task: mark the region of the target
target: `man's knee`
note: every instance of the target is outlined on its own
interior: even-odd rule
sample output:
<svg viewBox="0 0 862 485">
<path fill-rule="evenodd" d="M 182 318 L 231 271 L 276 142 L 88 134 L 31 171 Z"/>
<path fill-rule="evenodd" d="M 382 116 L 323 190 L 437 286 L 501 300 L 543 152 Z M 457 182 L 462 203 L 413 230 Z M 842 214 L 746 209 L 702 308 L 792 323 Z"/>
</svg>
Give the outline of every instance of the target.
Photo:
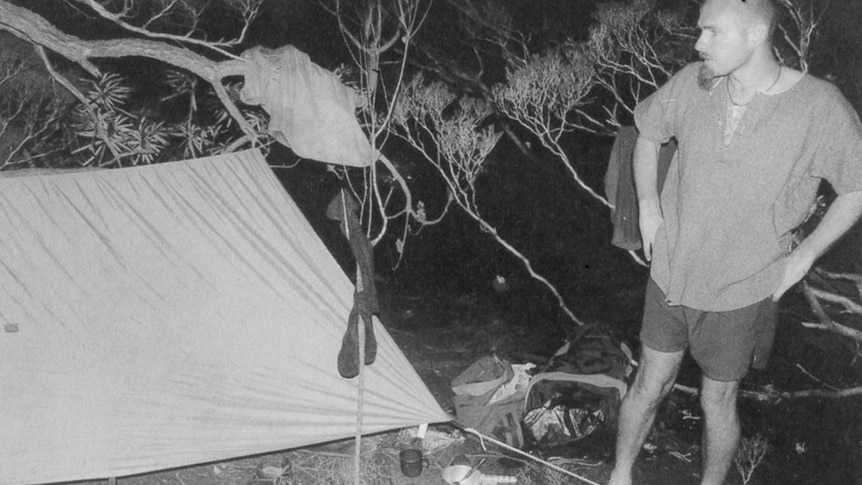
<svg viewBox="0 0 862 485">
<path fill-rule="evenodd" d="M 659 352 L 644 346 L 640 365 L 632 389 L 636 395 L 650 402 L 656 402 L 661 400 L 670 392 L 676 379 L 683 352 Z"/>
<path fill-rule="evenodd" d="M 630 392 L 649 401 L 658 401 L 662 399 L 669 393 L 673 386 L 674 380 L 662 379 L 660 376 L 639 370 Z"/>
<path fill-rule="evenodd" d="M 739 384 L 739 381 L 716 381 L 704 376 L 702 386 L 700 398 L 701 406 L 706 414 L 717 413 L 723 414 L 735 411 Z"/>
</svg>

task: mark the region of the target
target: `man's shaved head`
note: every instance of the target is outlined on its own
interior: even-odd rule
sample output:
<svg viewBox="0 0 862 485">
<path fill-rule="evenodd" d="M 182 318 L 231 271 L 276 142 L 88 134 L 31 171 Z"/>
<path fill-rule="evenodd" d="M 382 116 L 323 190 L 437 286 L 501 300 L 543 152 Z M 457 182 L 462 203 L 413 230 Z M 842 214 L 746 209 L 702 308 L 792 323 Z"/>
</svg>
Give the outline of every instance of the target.
<svg viewBox="0 0 862 485">
<path fill-rule="evenodd" d="M 741 20 L 748 23 L 748 25 L 752 27 L 759 24 L 766 27 L 770 40 L 778 24 L 778 9 L 776 4 L 776 0 L 704 0 L 701 8 L 708 8 L 708 6 L 714 6 L 729 7 L 737 16 Z"/>
<path fill-rule="evenodd" d="M 744 9 L 750 14 L 753 20 L 761 22 L 768 27 L 770 38 L 775 30 L 778 22 L 778 11 L 775 0 L 735 0 L 743 4 Z"/>
</svg>

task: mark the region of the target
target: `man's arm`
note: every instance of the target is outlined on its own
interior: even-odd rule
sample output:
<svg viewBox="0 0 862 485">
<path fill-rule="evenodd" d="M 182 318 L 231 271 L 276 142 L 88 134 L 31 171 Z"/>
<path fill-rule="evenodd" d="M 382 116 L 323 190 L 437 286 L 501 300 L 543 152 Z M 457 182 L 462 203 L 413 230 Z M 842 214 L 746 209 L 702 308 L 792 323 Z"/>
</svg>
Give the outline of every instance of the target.
<svg viewBox="0 0 862 485">
<path fill-rule="evenodd" d="M 633 153 L 633 169 L 639 208 L 639 225 L 645 257 L 650 262 L 652 255 L 652 247 L 656 232 L 663 221 L 659 195 L 657 188 L 657 173 L 660 145 L 638 136 Z"/>
<path fill-rule="evenodd" d="M 805 276 L 815 261 L 824 253 L 845 233 L 852 227 L 862 214 L 862 191 L 840 195 L 835 199 L 815 230 L 792 251 L 788 258 L 783 279 L 780 286 L 773 295 L 773 300 L 777 301 L 783 294 Z"/>
</svg>

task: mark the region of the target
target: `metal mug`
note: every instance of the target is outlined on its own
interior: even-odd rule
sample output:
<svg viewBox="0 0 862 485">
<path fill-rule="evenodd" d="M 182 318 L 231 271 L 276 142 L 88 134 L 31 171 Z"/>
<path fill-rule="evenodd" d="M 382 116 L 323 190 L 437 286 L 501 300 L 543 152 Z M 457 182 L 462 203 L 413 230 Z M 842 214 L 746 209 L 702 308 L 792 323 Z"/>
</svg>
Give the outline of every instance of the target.
<svg viewBox="0 0 862 485">
<path fill-rule="evenodd" d="M 424 457 L 421 449 L 412 448 L 403 450 L 399 453 L 400 467 L 402 474 L 407 477 L 414 477 L 419 476 L 424 468 L 428 466 L 428 460 Z"/>
</svg>

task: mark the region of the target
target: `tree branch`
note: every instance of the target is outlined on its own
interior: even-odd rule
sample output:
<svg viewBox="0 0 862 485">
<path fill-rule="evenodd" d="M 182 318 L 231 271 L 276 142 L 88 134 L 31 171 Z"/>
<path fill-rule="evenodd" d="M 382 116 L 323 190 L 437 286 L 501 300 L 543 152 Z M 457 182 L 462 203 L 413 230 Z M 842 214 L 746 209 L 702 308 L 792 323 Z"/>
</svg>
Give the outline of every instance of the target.
<svg viewBox="0 0 862 485">
<path fill-rule="evenodd" d="M 217 62 L 184 48 L 153 40 L 137 39 L 84 40 L 61 31 L 40 16 L 26 9 L 12 4 L 4 0 L 0 0 L 0 30 L 6 30 L 24 40 L 51 50 L 64 57 L 79 64 L 92 75 L 99 76 L 99 70 L 90 60 L 96 58 L 145 57 L 158 60 L 193 73 L 197 75 L 212 85 L 218 94 L 222 79 L 229 76 L 245 74 L 245 60 L 234 60 Z M 242 116 L 237 116 L 238 110 L 229 99 L 219 96 L 223 103 L 243 131 L 247 133 L 254 131 Z"/>
<path fill-rule="evenodd" d="M 229 46 L 236 45 L 241 39 L 229 41 L 212 42 L 194 38 L 189 35 L 178 35 L 155 32 L 129 24 L 122 19 L 122 14 L 114 14 L 94 0 L 75 0 L 79 3 L 86 5 L 102 17 L 131 32 L 155 39 L 170 40 L 197 45 L 211 49 L 223 55 L 236 59 L 240 59 L 239 57 L 224 50 L 219 46 Z M 167 9 L 159 13 L 159 16 L 164 15 Z"/>
<path fill-rule="evenodd" d="M 51 64 L 42 45 L 37 45 L 35 49 L 45 66 L 50 75 L 71 94 L 79 100 L 83 107 L 87 110 L 91 117 L 98 137 L 103 141 L 110 151 L 115 160 L 119 159 L 120 155 L 117 151 L 114 145 L 100 127 L 97 116 L 91 104 L 81 92 L 68 80 L 57 72 Z"/>
<path fill-rule="evenodd" d="M 812 288 L 806 282 L 802 282 L 801 286 L 803 293 L 814 313 L 820 321 L 820 323 L 802 323 L 806 328 L 810 328 L 830 331 L 853 339 L 862 343 L 862 331 L 837 323 L 827 314 L 820 303 L 819 298 L 830 301 L 839 303 L 855 313 L 862 314 L 862 308 L 857 304 L 848 298 Z"/>
<path fill-rule="evenodd" d="M 839 390 L 823 389 L 813 389 L 797 391 L 782 391 L 772 386 L 768 386 L 759 390 L 739 390 L 739 396 L 743 398 L 751 399 L 776 403 L 782 400 L 802 398 L 818 397 L 835 399 L 862 395 L 862 387 L 857 387 Z M 696 397 L 700 393 L 697 388 L 678 384 L 674 384 L 674 389 Z"/>
</svg>

